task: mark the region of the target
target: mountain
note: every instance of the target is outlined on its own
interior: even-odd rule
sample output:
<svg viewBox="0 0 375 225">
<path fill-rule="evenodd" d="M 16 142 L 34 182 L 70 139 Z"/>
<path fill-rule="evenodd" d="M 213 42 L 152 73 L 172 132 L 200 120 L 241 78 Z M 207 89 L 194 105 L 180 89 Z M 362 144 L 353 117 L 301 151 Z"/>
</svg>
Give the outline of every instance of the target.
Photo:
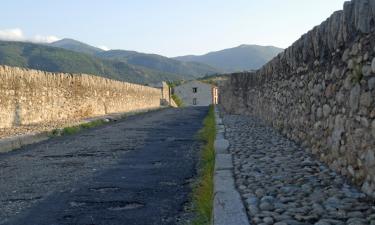
<svg viewBox="0 0 375 225">
<path fill-rule="evenodd" d="M 131 65 L 125 62 L 121 61 L 103 59 L 86 54 L 48 46 L 39 44 L 22 42 L 0 41 L 0 64 L 12 66 L 22 67 L 53 72 L 81 73 L 92 74 L 118 80 L 137 83 L 152 83 L 164 80 L 178 80 L 190 78 L 185 76 L 150 69 L 140 66 Z"/>
<path fill-rule="evenodd" d="M 49 46 L 61 48 L 77 52 L 82 53 L 88 54 L 90 55 L 94 55 L 98 53 L 105 51 L 103 50 L 89 45 L 82 42 L 81 42 L 71 39 L 66 38 L 49 44 L 48 43 Z"/>
<path fill-rule="evenodd" d="M 222 70 L 226 72 L 234 72 L 248 70 L 254 70 L 258 69 L 262 66 L 269 61 L 279 53 L 283 51 L 283 49 L 271 46 L 247 45 L 240 45 L 240 46 L 219 51 L 207 53 L 207 54 L 198 56 L 192 55 L 182 56 L 173 58 L 185 62 L 196 62 L 203 63 Z"/>
<path fill-rule="evenodd" d="M 169 81 L 197 79 L 204 76 L 233 71 L 254 69 L 258 68 L 282 50 L 274 47 L 250 46 L 244 45 L 234 48 L 211 53 L 201 56 L 190 56 L 170 58 L 154 54 L 147 54 L 134 51 L 116 50 L 106 51 L 72 39 L 64 39 L 48 44 L 39 44 L 23 42 L 0 41 L 0 64 L 43 70 L 51 72 L 84 73 L 107 77 L 113 79 L 137 83 L 152 83 L 164 80 Z"/>
<path fill-rule="evenodd" d="M 120 50 L 112 50 L 106 51 L 72 39 L 64 39 L 48 44 L 51 46 L 69 50 L 94 56 L 107 60 L 114 60 L 125 63 L 135 66 L 140 66 L 144 68 L 181 76 L 185 79 L 190 79 L 204 76 L 210 74 L 218 73 L 223 71 L 217 69 L 205 64 L 194 62 L 184 62 L 159 55 L 153 54 L 147 54 L 134 51 Z"/>
<path fill-rule="evenodd" d="M 165 72 L 169 73 L 178 74 L 185 76 L 189 76 L 193 78 L 201 77 L 210 74 L 218 73 L 222 71 L 208 65 L 196 62 L 184 62 L 166 57 L 159 55 L 153 54 L 149 54 L 141 53 L 133 51 L 117 50 L 110 50 L 97 53 L 96 56 L 101 58 L 106 59 L 116 60 L 128 63 L 132 65 L 140 66 L 151 69 Z"/>
</svg>

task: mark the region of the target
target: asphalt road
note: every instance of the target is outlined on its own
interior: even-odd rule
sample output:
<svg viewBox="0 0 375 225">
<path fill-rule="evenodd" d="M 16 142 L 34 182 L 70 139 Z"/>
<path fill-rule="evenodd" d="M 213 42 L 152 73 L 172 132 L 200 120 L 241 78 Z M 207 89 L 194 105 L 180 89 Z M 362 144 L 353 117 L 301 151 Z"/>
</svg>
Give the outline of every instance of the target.
<svg viewBox="0 0 375 225">
<path fill-rule="evenodd" d="M 58 137 L 8 153 L 0 154 L 0 224 L 13 225 L 141 225 L 184 224 L 189 215 L 185 209 L 188 204 L 191 191 L 191 183 L 196 173 L 196 164 L 200 144 L 195 135 L 202 126 L 202 122 L 208 110 L 207 106 L 199 108 L 167 109 L 134 116 L 120 121 L 84 131 L 74 135 Z"/>
</svg>

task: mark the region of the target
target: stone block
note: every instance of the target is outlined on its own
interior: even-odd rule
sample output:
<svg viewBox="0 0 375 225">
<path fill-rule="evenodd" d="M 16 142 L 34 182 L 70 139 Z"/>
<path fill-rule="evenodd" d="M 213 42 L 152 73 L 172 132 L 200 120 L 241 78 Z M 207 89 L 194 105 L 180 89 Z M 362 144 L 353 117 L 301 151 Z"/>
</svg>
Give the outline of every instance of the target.
<svg viewBox="0 0 375 225">
<path fill-rule="evenodd" d="M 220 170 L 228 170 L 233 169 L 232 156 L 231 154 L 216 154 L 215 163 L 215 171 Z"/>
<path fill-rule="evenodd" d="M 225 139 L 221 138 L 217 138 L 214 143 L 214 146 L 216 154 L 224 153 L 228 153 L 229 141 Z"/>
<path fill-rule="evenodd" d="M 213 225 L 249 225 L 249 221 L 247 217 L 246 211 L 243 205 L 241 198 L 239 194 L 235 188 L 232 172 L 228 170 L 215 172 L 214 179 L 215 182 L 214 187 L 214 198 L 213 221 Z"/>
</svg>

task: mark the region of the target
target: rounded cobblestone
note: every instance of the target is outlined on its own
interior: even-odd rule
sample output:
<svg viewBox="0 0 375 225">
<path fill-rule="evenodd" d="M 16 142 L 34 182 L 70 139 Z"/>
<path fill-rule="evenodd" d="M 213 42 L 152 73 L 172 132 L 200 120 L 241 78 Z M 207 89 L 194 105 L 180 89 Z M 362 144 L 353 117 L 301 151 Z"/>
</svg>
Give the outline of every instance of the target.
<svg viewBox="0 0 375 225">
<path fill-rule="evenodd" d="M 313 224 L 321 225 L 368 224 L 375 224 L 375 208 L 370 198 L 353 186 L 348 183 L 345 178 L 329 169 L 326 165 L 317 160 L 305 149 L 284 137 L 272 128 L 264 124 L 254 117 L 235 115 L 224 115 L 224 122 L 226 129 L 225 137 L 230 141 L 230 151 L 233 155 L 234 169 L 236 184 L 246 205 L 248 214 L 254 224 L 302 225 Z"/>
</svg>

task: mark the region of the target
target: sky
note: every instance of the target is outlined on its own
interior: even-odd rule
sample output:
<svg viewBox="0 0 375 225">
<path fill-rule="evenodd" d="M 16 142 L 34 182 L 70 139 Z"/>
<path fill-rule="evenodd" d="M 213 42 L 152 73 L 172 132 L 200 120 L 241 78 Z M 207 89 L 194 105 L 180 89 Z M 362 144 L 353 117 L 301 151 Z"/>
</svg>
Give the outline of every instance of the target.
<svg viewBox="0 0 375 225">
<path fill-rule="evenodd" d="M 334 11 L 341 10 L 345 0 L 2 0 L 0 18 L 0 40 L 10 40 L 40 42 L 50 42 L 65 38 L 71 38 L 105 49 L 118 49 L 135 50 L 140 52 L 160 54 L 169 57 L 193 54 L 197 55 L 245 44 L 271 45 L 283 48 L 288 47 L 302 35 L 329 17 Z"/>
</svg>

